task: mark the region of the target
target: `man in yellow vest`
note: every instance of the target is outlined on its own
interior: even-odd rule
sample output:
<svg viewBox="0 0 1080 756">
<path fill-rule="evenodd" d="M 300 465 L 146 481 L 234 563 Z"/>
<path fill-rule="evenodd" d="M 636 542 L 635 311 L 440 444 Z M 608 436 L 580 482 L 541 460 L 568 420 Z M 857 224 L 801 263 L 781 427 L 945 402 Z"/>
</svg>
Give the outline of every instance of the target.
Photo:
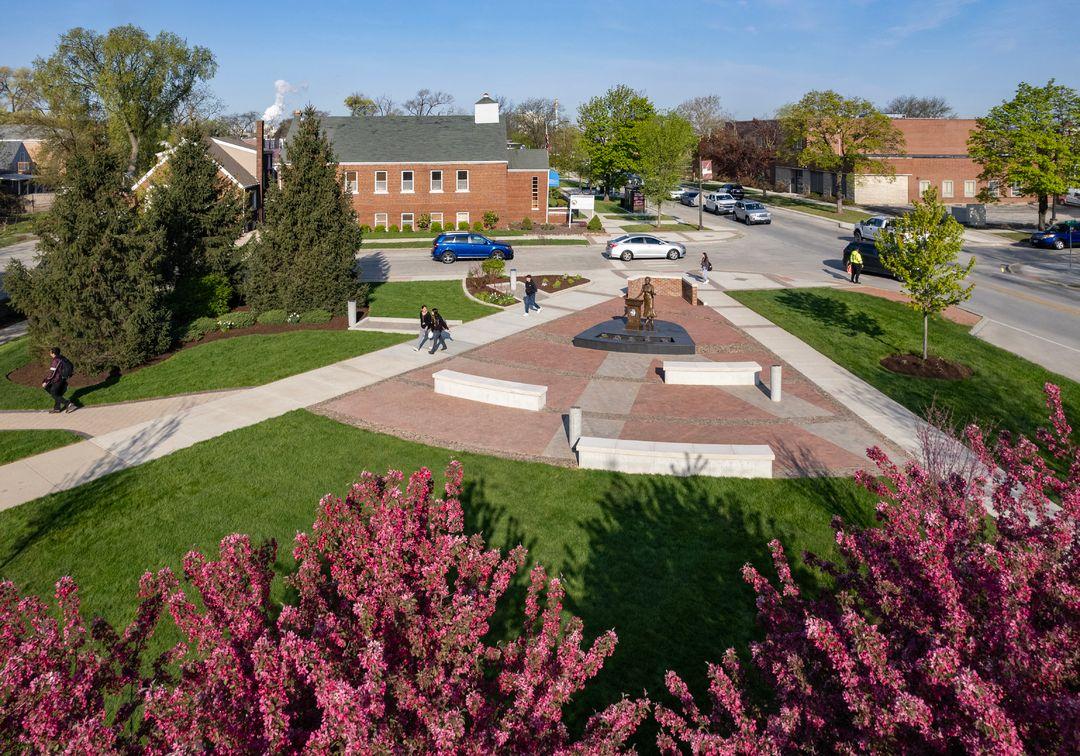
<svg viewBox="0 0 1080 756">
<path fill-rule="evenodd" d="M 851 282 L 857 284 L 859 283 L 859 278 L 863 265 L 863 259 L 860 250 L 856 246 L 851 252 L 849 259 Z"/>
</svg>

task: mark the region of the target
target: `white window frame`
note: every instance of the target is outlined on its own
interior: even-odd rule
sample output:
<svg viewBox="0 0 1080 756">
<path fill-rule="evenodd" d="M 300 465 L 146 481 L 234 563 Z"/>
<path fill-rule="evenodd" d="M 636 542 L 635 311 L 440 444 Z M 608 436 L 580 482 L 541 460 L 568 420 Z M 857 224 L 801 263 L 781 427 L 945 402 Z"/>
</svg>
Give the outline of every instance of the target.
<svg viewBox="0 0 1080 756">
<path fill-rule="evenodd" d="M 416 230 L 415 214 L 411 212 L 401 212 L 399 229 L 404 230 L 407 223 L 411 231 L 412 230 Z M 409 220 L 405 220 L 407 216 Z"/>
<path fill-rule="evenodd" d="M 996 180 L 990 180 L 987 187 L 988 191 L 991 196 L 996 197 L 1000 196 L 1000 183 Z"/>
<path fill-rule="evenodd" d="M 414 193 L 415 181 L 415 172 L 411 170 L 401 170 L 401 193 Z M 408 188 L 406 188 L 406 174 L 409 174 L 408 183 Z"/>
<path fill-rule="evenodd" d="M 374 223 L 373 228 L 382 225 L 385 231 L 388 227 L 388 213 L 374 213 Z"/>
<path fill-rule="evenodd" d="M 951 180 L 942 180 L 942 198 L 953 198 L 955 195 L 955 182 Z"/>
<path fill-rule="evenodd" d="M 469 192 L 469 171 L 466 169 L 458 169 L 455 173 L 456 183 L 455 181 L 456 192 L 466 193 Z M 464 174 L 464 189 L 462 189 L 462 174 Z"/>
<path fill-rule="evenodd" d="M 1019 184 L 1014 184 L 1009 185 L 1008 194 L 1009 197 L 1019 197 L 1023 196 L 1021 189 Z"/>
<path fill-rule="evenodd" d="M 384 170 L 374 172 L 374 194 L 388 194 L 388 172 Z M 380 181 L 380 174 L 382 178 Z M 382 187 L 380 190 L 380 183 Z"/>
<path fill-rule="evenodd" d="M 471 225 L 470 216 L 469 212 L 465 211 L 460 211 L 456 213 L 455 224 L 454 228 L 457 229 L 462 221 Z"/>
<path fill-rule="evenodd" d="M 964 180 L 964 197 L 969 198 L 974 198 L 977 194 L 977 180 Z"/>
<path fill-rule="evenodd" d="M 441 212 L 433 212 L 429 214 L 430 216 L 430 220 L 431 224 L 438 223 L 442 226 L 444 214 Z"/>
<path fill-rule="evenodd" d="M 931 184 L 930 180 L 919 180 L 918 185 L 918 192 L 919 198 L 922 198 L 927 190 L 930 188 Z"/>
<path fill-rule="evenodd" d="M 358 171 L 352 170 L 346 170 L 344 173 L 344 191 L 349 194 L 358 194 Z"/>
<path fill-rule="evenodd" d="M 430 173 L 430 178 L 429 191 L 432 193 L 443 193 L 444 170 L 432 170 Z M 438 185 L 436 189 L 436 183 L 435 174 L 438 174 Z"/>
</svg>

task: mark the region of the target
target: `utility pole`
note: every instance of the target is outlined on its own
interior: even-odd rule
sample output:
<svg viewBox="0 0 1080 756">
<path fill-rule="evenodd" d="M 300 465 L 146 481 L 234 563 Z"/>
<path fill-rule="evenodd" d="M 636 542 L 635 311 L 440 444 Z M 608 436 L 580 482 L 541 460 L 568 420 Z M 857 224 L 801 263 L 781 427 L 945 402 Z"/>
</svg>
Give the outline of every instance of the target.
<svg viewBox="0 0 1080 756">
<path fill-rule="evenodd" d="M 697 198 L 699 211 L 698 226 L 700 232 L 703 228 L 703 208 L 704 204 L 703 189 L 703 169 L 701 157 L 699 148 L 697 158 L 698 190 Z"/>
</svg>

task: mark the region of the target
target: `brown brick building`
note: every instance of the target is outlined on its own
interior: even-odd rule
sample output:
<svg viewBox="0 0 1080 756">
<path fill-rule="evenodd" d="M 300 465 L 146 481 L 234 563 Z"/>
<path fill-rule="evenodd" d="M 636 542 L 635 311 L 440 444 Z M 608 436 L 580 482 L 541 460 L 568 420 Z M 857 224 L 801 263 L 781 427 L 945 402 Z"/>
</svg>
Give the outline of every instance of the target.
<svg viewBox="0 0 1080 756">
<path fill-rule="evenodd" d="M 940 199 L 947 205 L 961 205 L 979 202 L 977 195 L 987 184 L 977 179 L 982 168 L 967 155 L 967 140 L 976 126 L 976 119 L 935 119 L 893 118 L 893 124 L 904 136 L 904 154 L 875 155 L 893 168 L 894 175 L 860 175 L 847 183 L 845 195 L 859 204 L 899 206 L 909 204 L 929 188 L 936 188 Z M 835 176 L 830 172 L 779 163 L 775 169 L 775 181 L 778 187 L 794 192 L 816 194 L 826 197 L 835 196 Z M 999 188 L 1000 203 L 1024 203 L 1032 201 L 1010 187 Z"/>
<path fill-rule="evenodd" d="M 335 152 L 343 185 L 351 195 L 360 225 L 404 228 L 415 225 L 423 213 L 442 225 L 481 222 L 486 211 L 494 211 L 499 217 L 499 227 L 527 219 L 545 223 L 547 215 L 548 156 L 546 150 L 507 148 L 506 124 L 498 111 L 498 104 L 486 95 L 476 103 L 473 116 L 413 116 L 325 117 L 322 124 Z M 298 127 L 295 119 L 289 135 Z"/>
</svg>

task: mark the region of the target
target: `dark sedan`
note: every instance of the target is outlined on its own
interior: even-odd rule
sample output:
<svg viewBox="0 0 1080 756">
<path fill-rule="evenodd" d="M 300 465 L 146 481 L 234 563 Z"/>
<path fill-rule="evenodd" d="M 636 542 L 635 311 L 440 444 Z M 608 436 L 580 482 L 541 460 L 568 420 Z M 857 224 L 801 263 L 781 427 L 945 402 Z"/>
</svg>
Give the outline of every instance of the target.
<svg viewBox="0 0 1080 756">
<path fill-rule="evenodd" d="M 1038 231 L 1032 234 L 1029 240 L 1032 246 L 1043 247 L 1050 247 L 1060 250 L 1070 246 L 1080 249 L 1080 221 L 1072 220 L 1058 223 L 1043 231 Z"/>
<path fill-rule="evenodd" d="M 863 267 L 862 272 L 890 277 L 895 277 L 881 263 L 880 256 L 876 247 L 873 243 L 863 242 L 851 242 L 844 248 L 842 264 L 846 270 L 852 251 L 857 248 L 860 252 L 863 259 Z"/>
<path fill-rule="evenodd" d="M 458 259 L 486 259 L 493 258 L 511 260 L 514 255 L 512 247 L 506 243 L 491 240 L 480 234 L 463 232 L 442 234 L 435 238 L 431 253 L 433 260 L 449 264 Z"/>
</svg>

